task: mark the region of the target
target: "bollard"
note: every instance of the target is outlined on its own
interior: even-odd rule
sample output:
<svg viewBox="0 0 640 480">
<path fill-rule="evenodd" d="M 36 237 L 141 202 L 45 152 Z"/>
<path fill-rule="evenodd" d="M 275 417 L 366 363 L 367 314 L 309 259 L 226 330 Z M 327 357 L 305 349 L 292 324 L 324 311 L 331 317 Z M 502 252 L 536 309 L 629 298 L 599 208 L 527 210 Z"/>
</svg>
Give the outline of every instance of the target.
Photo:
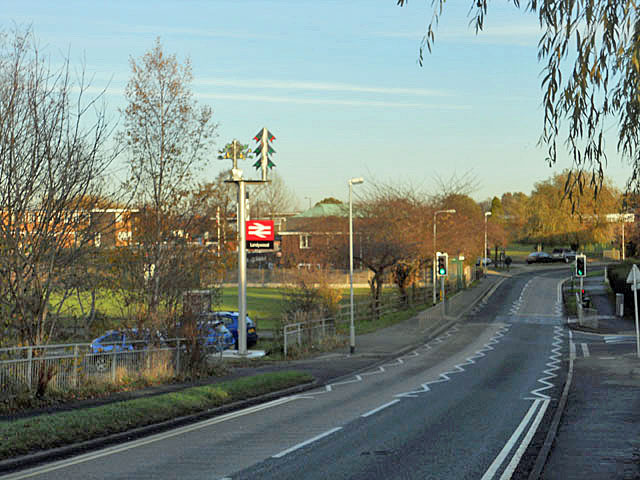
<svg viewBox="0 0 640 480">
<path fill-rule="evenodd" d="M 624 317 L 624 294 L 620 293 L 616 293 L 616 315 L 620 317 Z"/>
</svg>

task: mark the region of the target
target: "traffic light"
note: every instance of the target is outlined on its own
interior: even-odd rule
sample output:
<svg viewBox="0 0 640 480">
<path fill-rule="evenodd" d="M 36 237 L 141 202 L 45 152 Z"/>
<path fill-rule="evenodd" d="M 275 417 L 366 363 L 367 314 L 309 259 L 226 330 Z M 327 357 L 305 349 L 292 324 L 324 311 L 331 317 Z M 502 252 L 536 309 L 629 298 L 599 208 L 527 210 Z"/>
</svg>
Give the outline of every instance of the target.
<svg viewBox="0 0 640 480">
<path fill-rule="evenodd" d="M 586 277 L 586 256 L 583 254 L 576 256 L 575 273 L 576 277 Z"/>
<path fill-rule="evenodd" d="M 271 169 L 276 165 L 271 161 L 270 156 L 276 152 L 270 144 L 271 141 L 275 140 L 275 136 L 264 127 L 254 136 L 254 140 L 259 144 L 253 153 L 257 156 L 257 161 L 252 165 L 257 169 L 262 169 L 262 179 L 266 181 L 266 176 L 267 168 Z"/>
<path fill-rule="evenodd" d="M 445 277 L 449 274 L 447 272 L 448 262 L 448 254 L 446 253 L 437 252 L 437 261 L 436 272 L 438 277 Z"/>
</svg>

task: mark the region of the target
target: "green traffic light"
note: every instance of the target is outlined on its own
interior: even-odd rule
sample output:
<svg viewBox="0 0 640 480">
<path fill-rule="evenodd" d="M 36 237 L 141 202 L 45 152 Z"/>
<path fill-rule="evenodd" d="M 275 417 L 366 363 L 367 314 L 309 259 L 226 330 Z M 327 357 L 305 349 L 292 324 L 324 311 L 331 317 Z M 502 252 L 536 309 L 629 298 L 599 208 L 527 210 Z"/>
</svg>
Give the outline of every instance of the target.
<svg viewBox="0 0 640 480">
<path fill-rule="evenodd" d="M 439 271 L 440 275 L 444 275 L 446 272 L 444 268 L 441 268 Z"/>
</svg>

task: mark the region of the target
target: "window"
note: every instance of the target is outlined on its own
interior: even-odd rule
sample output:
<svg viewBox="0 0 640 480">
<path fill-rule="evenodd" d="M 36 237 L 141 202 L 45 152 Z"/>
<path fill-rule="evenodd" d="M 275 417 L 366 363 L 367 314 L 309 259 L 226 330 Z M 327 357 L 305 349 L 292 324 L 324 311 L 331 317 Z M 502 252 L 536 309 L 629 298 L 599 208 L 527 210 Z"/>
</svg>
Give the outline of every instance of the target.
<svg viewBox="0 0 640 480">
<path fill-rule="evenodd" d="M 300 249 L 307 249 L 311 248 L 310 235 L 300 235 Z"/>
</svg>

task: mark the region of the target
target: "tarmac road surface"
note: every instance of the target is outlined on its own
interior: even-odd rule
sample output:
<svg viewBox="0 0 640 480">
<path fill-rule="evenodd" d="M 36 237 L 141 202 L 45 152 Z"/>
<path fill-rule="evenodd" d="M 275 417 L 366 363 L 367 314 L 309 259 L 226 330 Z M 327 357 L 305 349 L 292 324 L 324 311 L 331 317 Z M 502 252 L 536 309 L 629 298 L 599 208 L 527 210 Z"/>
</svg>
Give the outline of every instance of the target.
<svg viewBox="0 0 640 480">
<path fill-rule="evenodd" d="M 540 269 L 518 275 L 502 283 L 488 300 L 481 303 L 443 334 L 392 360 L 317 389 L 238 411 L 181 428 L 13 474 L 2 478 L 129 479 L 164 478 L 197 479 L 243 478 L 314 479 L 339 478 L 432 479 L 480 479 L 517 478 L 527 473 L 522 470 L 536 437 L 544 436 L 544 426 L 563 383 L 560 364 L 569 354 L 568 334 L 562 320 L 558 286 L 565 271 Z M 408 338 L 407 343 L 415 343 L 415 338 Z"/>
</svg>

